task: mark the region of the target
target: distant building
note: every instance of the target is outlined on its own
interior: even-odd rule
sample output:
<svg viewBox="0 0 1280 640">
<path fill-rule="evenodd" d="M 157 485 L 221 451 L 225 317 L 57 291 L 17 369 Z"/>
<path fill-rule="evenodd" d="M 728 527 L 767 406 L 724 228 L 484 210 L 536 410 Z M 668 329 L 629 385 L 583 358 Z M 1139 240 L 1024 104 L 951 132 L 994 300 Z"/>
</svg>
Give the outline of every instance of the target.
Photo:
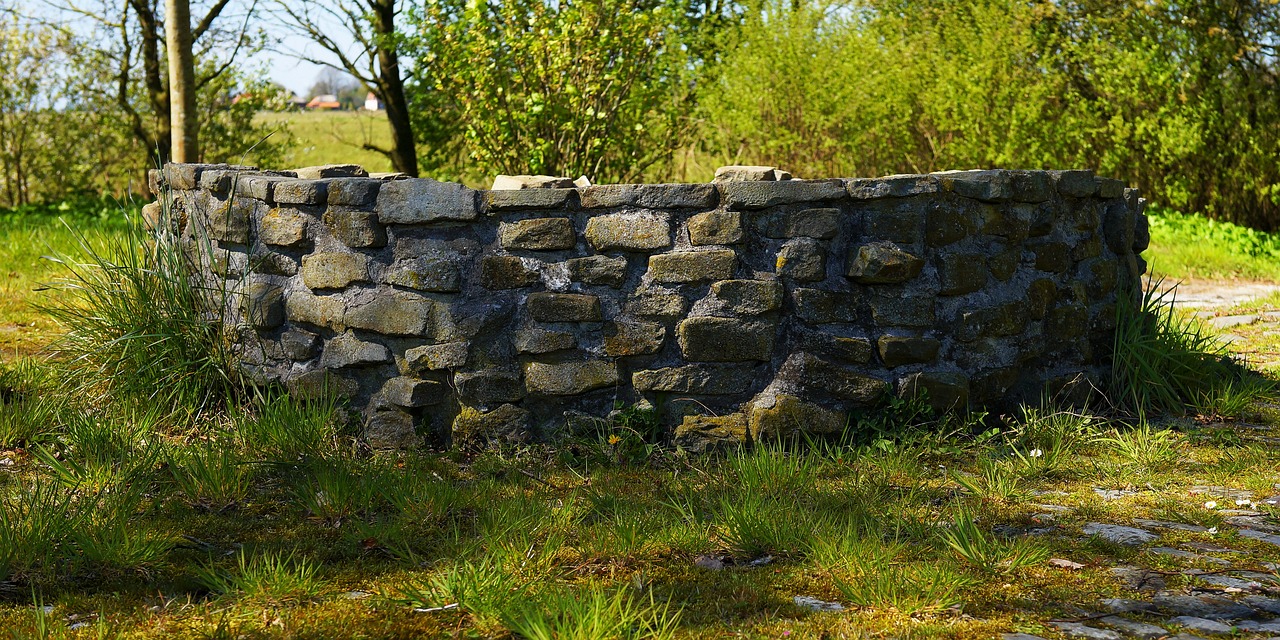
<svg viewBox="0 0 1280 640">
<path fill-rule="evenodd" d="M 330 94 L 324 94 L 313 97 L 306 105 L 307 109 L 320 110 L 336 110 L 341 109 L 341 104 L 336 95 Z"/>
<path fill-rule="evenodd" d="M 374 92 L 369 92 L 366 97 L 364 104 L 364 109 L 370 111 L 379 111 L 383 110 L 383 105 Z"/>
</svg>

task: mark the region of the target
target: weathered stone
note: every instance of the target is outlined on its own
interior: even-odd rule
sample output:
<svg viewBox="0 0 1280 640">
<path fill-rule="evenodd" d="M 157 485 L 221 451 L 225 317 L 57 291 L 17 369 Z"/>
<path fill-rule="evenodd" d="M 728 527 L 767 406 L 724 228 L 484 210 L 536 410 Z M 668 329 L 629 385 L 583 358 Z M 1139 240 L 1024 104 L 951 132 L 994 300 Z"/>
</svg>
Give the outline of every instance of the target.
<svg viewBox="0 0 1280 640">
<path fill-rule="evenodd" d="M 962 411 L 967 408 L 969 399 L 969 378 L 963 374 L 950 372 L 922 372 L 908 375 L 898 381 L 897 392 L 900 398 L 912 398 L 924 393 L 934 413 L 938 415 L 952 411 Z"/>
<path fill-rule="evenodd" d="M 286 379 L 286 388 L 291 396 L 296 399 L 305 400 L 328 398 L 350 398 L 358 392 L 359 388 L 356 382 L 324 369 L 306 371 Z"/>
<path fill-rule="evenodd" d="M 968 237 L 974 233 L 975 229 L 974 221 L 963 212 L 951 207 L 931 207 L 928 211 L 925 232 L 927 244 L 931 247 L 939 247 L 954 243 Z"/>
<path fill-rule="evenodd" d="M 981 233 L 1006 239 L 1009 245 L 1015 245 L 1023 242 L 1028 236 L 1031 224 L 1036 217 L 1035 209 L 1030 205 L 1007 205 L 1003 207 L 988 205 L 983 208 L 983 223 L 980 229 Z"/>
<path fill-rule="evenodd" d="M 259 238 L 266 244 L 284 246 L 293 246 L 302 243 L 306 238 L 306 228 L 308 217 L 295 209 L 282 207 L 272 209 L 264 215 L 261 224 Z"/>
<path fill-rule="evenodd" d="M 710 280 L 724 280 L 732 277 L 737 261 L 737 254 L 733 250 L 717 249 L 718 250 L 684 251 L 656 254 L 649 257 L 648 274 L 654 281 L 666 283 L 686 283 Z"/>
<path fill-rule="evenodd" d="M 924 266 L 924 260 L 901 249 L 892 243 L 884 242 L 878 242 L 860 246 L 855 252 L 851 252 L 845 275 L 861 283 L 901 283 L 916 277 Z"/>
<path fill-rule="evenodd" d="M 250 237 L 250 225 L 255 213 L 260 208 L 266 208 L 262 203 L 247 199 L 233 199 L 229 202 L 210 199 L 209 207 L 206 218 L 206 230 L 209 236 L 214 239 L 239 244 L 248 244 Z"/>
<path fill-rule="evenodd" d="M 370 412 L 365 422 L 364 429 L 364 438 L 370 449 L 381 450 L 406 449 L 417 445 L 419 441 L 414 425 L 414 417 L 409 413 L 400 409 L 388 408 L 383 410 Z"/>
<path fill-rule="evenodd" d="M 469 349 L 469 343 L 465 341 L 420 346 L 408 349 L 405 353 L 405 364 L 408 370 L 417 372 L 422 371 L 433 371 L 459 368 L 465 366 L 468 359 Z"/>
<path fill-rule="evenodd" d="M 1022 259 L 1022 251 L 1020 247 L 1016 247 L 990 256 L 986 259 L 987 266 L 990 271 L 991 275 L 1001 282 L 1006 282 L 1014 275 Z"/>
<path fill-rule="evenodd" d="M 1123 640 L 1124 636 L 1114 631 L 1093 627 L 1077 622 L 1068 622 L 1057 621 L 1048 623 L 1053 627 L 1067 636 L 1077 638 L 1082 638 L 1086 640 Z"/>
<path fill-rule="evenodd" d="M 776 168 L 771 166 L 743 165 L 730 165 L 717 168 L 714 177 L 714 182 L 718 183 L 729 182 L 756 181 L 774 181 L 776 177 Z"/>
<path fill-rule="evenodd" d="M 367 206 L 375 203 L 382 184 L 381 180 L 357 177 L 351 178 L 338 178 L 329 180 L 327 184 L 328 197 L 327 201 L 330 206 Z"/>
<path fill-rule="evenodd" d="M 1191 616 L 1215 620 L 1227 620 L 1251 617 L 1255 615 L 1253 609 L 1223 596 L 1211 595 L 1187 595 L 1162 593 L 1153 597 L 1152 601 L 1158 609 L 1169 614 Z"/>
<path fill-rule="evenodd" d="M 873 321 L 880 327 L 902 327 L 923 328 L 933 326 L 935 320 L 934 297 L 899 297 L 883 295 L 876 295 L 869 298 Z"/>
<path fill-rule="evenodd" d="M 942 255 L 938 262 L 938 273 L 941 287 L 939 292 L 943 295 L 958 295 L 977 291 L 986 286 L 988 277 L 988 270 L 985 257 L 979 254 L 961 253 L 951 253 Z"/>
<path fill-rule="evenodd" d="M 615 250 L 630 251 L 647 251 L 668 247 L 671 243 L 669 215 L 653 213 L 617 213 L 589 218 L 585 231 L 586 238 L 597 251 Z"/>
<path fill-rule="evenodd" d="M 835 433 L 842 431 L 848 423 L 848 416 L 842 412 L 834 411 L 792 395 L 778 394 L 770 396 L 758 397 L 751 402 L 749 408 L 749 428 L 752 440 L 756 441 L 787 436 L 793 433 L 812 433 L 816 434 Z"/>
<path fill-rule="evenodd" d="M 661 290 L 640 291 L 628 299 L 624 310 L 625 314 L 639 317 L 659 319 L 672 319 L 684 316 L 688 308 L 688 301 L 680 295 Z"/>
<path fill-rule="evenodd" d="M 1133 251 L 1133 247 L 1135 243 L 1135 218 L 1123 202 L 1117 201 L 1106 205 L 1103 223 L 1105 239 L 1108 248 L 1117 255 L 1124 255 Z"/>
<path fill-rule="evenodd" d="M 938 180 L 942 189 L 952 191 L 958 195 L 987 202 L 1002 202 L 1012 199 L 1014 195 L 1013 181 L 1011 172 L 1003 170 L 977 170 L 969 171 L 940 172 L 933 174 Z"/>
<path fill-rule="evenodd" d="M 401 291 L 391 291 L 382 293 L 361 305 L 348 308 L 345 317 L 345 323 L 349 327 L 371 331 L 381 334 L 411 336 L 422 335 L 432 319 L 434 302 L 419 295 Z"/>
<path fill-rule="evenodd" d="M 231 180 L 231 172 L 227 170 L 216 170 L 206 169 L 201 171 L 198 180 L 198 188 L 211 193 L 221 195 L 227 194 L 230 188 Z M 154 188 L 150 191 L 154 194 L 159 194 Z M 149 174 L 157 173 L 153 169 Z"/>
<path fill-rule="evenodd" d="M 1115 292 L 1118 283 L 1119 271 L 1117 264 L 1111 260 L 1101 258 L 1089 261 L 1084 267 L 1086 290 L 1089 297 L 1095 299 L 1101 299 L 1109 296 Z"/>
<path fill-rule="evenodd" d="M 828 358 L 847 363 L 860 364 L 869 364 L 874 356 L 874 348 L 868 338 L 831 335 L 825 332 L 806 332 L 801 335 L 799 346 L 804 349 Z"/>
<path fill-rule="evenodd" d="M 855 199 L 864 200 L 889 197 L 897 198 L 938 192 L 937 178 L 930 175 L 893 175 L 880 178 L 862 178 L 848 180 L 846 186 L 849 195 Z"/>
<path fill-rule="evenodd" d="M 1057 287 L 1052 280 L 1043 278 L 1033 281 L 1028 288 L 1028 313 L 1032 319 L 1042 319 L 1057 300 L 1058 294 Z"/>
<path fill-rule="evenodd" d="M 323 165 L 306 167 L 292 170 L 300 179 L 314 180 L 330 178 L 355 177 L 368 177 L 368 171 L 358 164 L 329 164 Z"/>
<path fill-rule="evenodd" d="M 851 292 L 841 292 L 804 288 L 795 288 L 792 295 L 796 316 L 810 324 L 851 323 L 857 320 L 858 305 L 861 299 L 859 294 Z"/>
<path fill-rule="evenodd" d="M 462 399 L 482 405 L 519 401 L 526 396 L 525 386 L 518 371 L 492 368 L 474 372 L 455 372 L 453 378 L 454 386 Z"/>
<path fill-rule="evenodd" d="M 362 254 L 348 253 L 315 253 L 303 257 L 300 271 L 303 283 L 311 289 L 343 288 L 354 282 L 364 282 L 369 280 L 369 259 Z"/>
<path fill-rule="evenodd" d="M 495 256 L 491 255 L 482 257 L 481 266 L 481 282 L 484 287 L 490 289 L 512 289 L 533 286 L 541 281 L 539 273 L 536 269 L 529 266 L 524 259 L 512 256 Z"/>
<path fill-rule="evenodd" d="M 285 307 L 286 315 L 291 321 L 307 323 L 339 330 L 344 327 L 345 311 L 345 301 L 339 296 L 316 296 L 304 291 L 294 291 L 285 297 Z"/>
<path fill-rule="evenodd" d="M 1067 340 L 1083 336 L 1088 328 L 1088 313 L 1087 308 L 1078 303 L 1055 306 L 1045 317 L 1044 332 L 1047 337 L 1060 340 Z"/>
<path fill-rule="evenodd" d="M 820 281 L 826 278 L 826 251 L 817 241 L 807 238 L 797 238 L 784 243 L 777 256 L 775 266 L 777 275 L 802 282 L 813 282 Z"/>
<path fill-rule="evenodd" d="M 479 213 L 477 192 L 460 184 L 441 182 L 429 179 L 407 179 L 393 181 L 383 184 L 377 195 L 377 211 L 380 221 L 385 224 L 418 224 L 453 221 L 468 221 L 476 219 Z"/>
<path fill-rule="evenodd" d="M 708 208 L 717 205 L 719 193 L 714 184 L 656 184 L 652 185 L 594 185 L 579 191 L 581 207 L 589 209 L 629 206 L 653 209 L 684 208 Z"/>
<path fill-rule="evenodd" d="M 440 403 L 444 398 L 448 388 L 439 382 L 400 376 L 389 379 L 383 386 L 381 392 L 384 399 L 398 406 L 405 407 L 420 407 Z"/>
<path fill-rule="evenodd" d="M 571 259 L 565 262 L 571 281 L 587 284 L 609 286 L 615 288 L 621 287 L 626 278 L 627 260 L 622 257 L 612 257 L 596 255 Z"/>
<path fill-rule="evenodd" d="M 283 289 L 278 285 L 267 281 L 254 280 L 247 285 L 242 309 L 248 321 L 256 327 L 263 329 L 273 328 L 282 325 L 285 319 L 284 294 Z"/>
<path fill-rule="evenodd" d="M 318 335 L 301 329 L 295 328 L 284 332 L 280 338 L 280 346 L 286 357 L 295 361 L 307 361 L 315 355 L 319 342 Z"/>
<path fill-rule="evenodd" d="M 878 339 L 877 344 L 881 359 L 885 366 L 892 368 L 909 364 L 924 363 L 931 363 L 935 361 L 940 347 L 940 342 L 933 337 L 913 336 L 885 335 Z"/>
<path fill-rule="evenodd" d="M 575 186 L 572 178 L 542 175 L 500 175 L 496 176 L 490 189 L 494 191 L 532 189 L 571 189 Z"/>
<path fill-rule="evenodd" d="M 524 365 L 525 386 L 529 394 L 562 396 L 575 395 L 598 389 L 614 386 L 619 381 L 616 366 L 612 361 L 572 361 L 552 364 L 536 362 L 529 362 Z"/>
<path fill-rule="evenodd" d="M 910 201 L 885 202 L 865 211 L 865 228 L 864 239 L 876 241 L 884 241 L 914 245 L 923 239 L 926 216 L 926 208 Z"/>
<path fill-rule="evenodd" d="M 540 218 L 523 220 L 510 223 L 502 223 L 499 230 L 501 246 L 505 249 L 528 250 L 555 250 L 572 249 L 577 242 L 572 223 L 568 218 Z"/>
<path fill-rule="evenodd" d="M 532 318 L 540 322 L 601 322 L 603 318 L 599 297 L 593 295 L 540 292 L 531 294 L 527 297 L 527 307 Z"/>
<path fill-rule="evenodd" d="M 817 239 L 832 239 L 839 233 L 841 219 L 841 214 L 838 209 L 830 208 L 804 210 L 779 214 L 770 219 L 766 227 L 766 236 L 773 238 L 783 238 L 806 237 Z"/>
<path fill-rule="evenodd" d="M 183 163 L 165 163 L 160 173 L 163 177 L 163 182 L 170 188 L 176 190 L 190 190 L 195 188 L 198 183 L 198 175 L 203 165 Z"/>
<path fill-rule="evenodd" d="M 379 222 L 376 214 L 358 209 L 330 206 L 323 215 L 323 220 L 337 240 L 351 248 L 373 248 L 385 246 L 387 239 L 385 228 Z"/>
<path fill-rule="evenodd" d="M 1112 543 L 1135 546 L 1156 540 L 1160 536 L 1146 530 L 1127 526 L 1098 523 L 1087 523 L 1082 530 L 1085 535 L 1098 536 Z"/>
<path fill-rule="evenodd" d="M 1094 177 L 1097 184 L 1097 193 L 1098 197 L 1103 199 L 1122 198 L 1125 187 L 1125 183 L 1121 180 L 1110 178 L 1100 177 Z"/>
<path fill-rule="evenodd" d="M 672 442 L 678 447 L 687 451 L 700 454 L 715 450 L 730 448 L 747 443 L 749 438 L 746 416 L 740 412 L 723 416 L 685 416 L 681 425 L 676 428 Z"/>
<path fill-rule="evenodd" d="M 385 283 L 422 291 L 433 291 L 443 293 L 454 293 L 462 290 L 462 266 L 454 257 L 439 255 L 424 255 L 423 257 L 406 260 L 397 260 L 387 271 Z"/>
<path fill-rule="evenodd" d="M 1014 171 L 1011 176 L 1012 188 L 1012 199 L 1020 202 L 1037 203 L 1046 201 L 1053 198 L 1054 184 L 1051 176 L 1043 171 Z"/>
<path fill-rule="evenodd" d="M 768 360 L 771 356 L 775 340 L 775 327 L 773 323 L 710 317 L 688 318 L 679 324 L 678 341 L 685 359 L 694 362 L 725 362 L 759 360 Z"/>
<path fill-rule="evenodd" d="M 741 223 L 741 213 L 717 210 L 693 215 L 688 222 L 688 229 L 691 244 L 696 246 L 711 245 L 729 245 L 738 243 L 743 240 L 743 231 Z"/>
<path fill-rule="evenodd" d="M 354 366 L 361 366 L 386 363 L 392 360 L 391 354 L 387 347 L 381 344 L 359 340 L 352 333 L 348 332 L 329 339 L 325 344 L 323 353 L 321 357 L 321 366 L 328 368 L 340 368 Z"/>
<path fill-rule="evenodd" d="M 513 344 L 519 354 L 541 354 L 574 348 L 577 344 L 577 338 L 569 332 L 553 331 L 537 328 L 518 330 L 513 335 Z"/>
<path fill-rule="evenodd" d="M 983 337 L 1016 335 L 1022 332 L 1026 326 L 1028 313 L 1028 304 L 1021 300 L 1006 303 L 990 308 L 962 312 L 960 322 L 955 333 L 958 341 L 969 342 Z"/>
<path fill-rule="evenodd" d="M 141 215 L 145 228 L 149 231 L 154 230 L 161 225 L 164 221 L 161 219 L 165 217 L 165 208 L 158 202 L 151 202 L 144 205 L 141 211 Z"/>
<path fill-rule="evenodd" d="M 297 204 L 316 205 L 325 203 L 327 194 L 327 184 L 321 181 L 300 179 L 287 179 L 274 182 L 272 196 L 274 202 L 281 204 Z"/>
<path fill-rule="evenodd" d="M 761 182 L 729 182 L 721 186 L 727 206 L 731 209 L 757 209 L 786 204 L 836 200 L 847 196 L 842 180 L 792 180 L 777 183 Z"/>
<path fill-rule="evenodd" d="M 809 396 L 816 392 L 824 393 L 839 400 L 849 402 L 859 406 L 869 406 L 879 400 L 889 389 L 889 383 L 817 357 L 809 353 L 799 352 L 789 356 L 776 374 L 775 380 L 787 383 L 805 391 Z"/>
<path fill-rule="evenodd" d="M 610 322 L 605 327 L 603 342 L 606 355 L 613 357 L 640 355 L 657 353 L 661 347 L 666 335 L 666 330 L 664 326 L 658 323 L 642 321 Z"/>
<path fill-rule="evenodd" d="M 709 296 L 696 307 L 695 312 L 704 312 L 710 315 L 734 314 L 739 315 L 758 315 L 780 309 L 782 304 L 783 286 L 775 280 L 723 280 L 712 283 Z"/>
<path fill-rule="evenodd" d="M 1054 273 L 1064 273 L 1069 267 L 1071 263 L 1070 254 L 1071 247 L 1065 243 L 1057 242 L 1043 242 L 1032 245 L 1031 249 L 1035 255 L 1035 268 L 1039 270 Z"/>
<path fill-rule="evenodd" d="M 563 189 L 539 188 L 537 189 L 505 190 L 488 191 L 484 193 L 484 199 L 488 210 L 494 212 L 520 210 L 553 209 L 566 207 L 570 198 L 577 192 L 571 188 Z"/>
<path fill-rule="evenodd" d="M 734 365 L 694 364 L 660 369 L 635 371 L 632 376 L 632 384 L 638 391 L 704 395 L 721 395 L 745 393 L 751 388 L 754 378 L 754 370 L 751 365 Z"/>
<path fill-rule="evenodd" d="M 503 404 L 492 411 L 483 413 L 467 407 L 455 417 L 452 427 L 452 437 L 455 442 L 490 442 L 494 441 L 525 442 L 531 438 L 530 428 L 531 416 L 527 410 L 511 404 Z"/>
<path fill-rule="evenodd" d="M 246 275 L 249 262 L 248 257 L 243 251 L 214 248 L 209 256 L 210 264 L 210 270 L 217 275 L 230 279 L 238 279 Z"/>
<path fill-rule="evenodd" d="M 1047 172 L 1055 184 L 1059 193 L 1069 196 L 1081 198 L 1093 196 L 1097 191 L 1097 185 L 1092 171 L 1084 170 L 1069 170 L 1065 171 L 1051 171 Z"/>
<path fill-rule="evenodd" d="M 276 183 L 289 180 L 289 177 L 274 175 L 247 175 L 242 174 L 232 183 L 235 195 L 258 200 L 269 203 L 274 203 L 273 190 Z"/>
<path fill-rule="evenodd" d="M 1150 235 L 1149 220 L 1145 214 L 1139 213 L 1135 215 L 1134 224 L 1134 239 L 1131 248 L 1134 253 L 1140 253 L 1144 251 L 1149 247 L 1150 239 Z"/>
</svg>

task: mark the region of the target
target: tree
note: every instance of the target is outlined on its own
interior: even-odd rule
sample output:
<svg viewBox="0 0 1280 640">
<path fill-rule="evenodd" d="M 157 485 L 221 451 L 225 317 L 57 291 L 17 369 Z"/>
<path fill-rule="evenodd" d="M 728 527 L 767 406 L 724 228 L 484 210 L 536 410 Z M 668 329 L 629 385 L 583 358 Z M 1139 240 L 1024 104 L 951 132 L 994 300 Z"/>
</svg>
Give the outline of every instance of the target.
<svg viewBox="0 0 1280 640">
<path fill-rule="evenodd" d="M 171 159 L 177 162 L 196 162 L 199 158 L 196 90 L 190 21 L 190 6 L 188 0 L 166 0 L 166 40 L 167 44 L 172 125 L 177 129 L 171 136 Z"/>
<path fill-rule="evenodd" d="M 405 79 L 401 66 L 402 37 L 397 32 L 396 20 L 404 10 L 403 0 L 363 0 L 359 2 L 339 0 L 323 0 L 300 2 L 289 0 L 275 0 L 276 13 L 283 18 L 285 25 L 332 56 L 331 60 L 298 51 L 294 55 L 309 62 L 345 71 L 370 88 L 383 102 L 391 132 L 391 147 L 386 149 L 367 143 L 364 148 L 387 155 L 396 171 L 412 176 L 418 176 L 418 162 L 412 122 L 405 91 Z M 353 55 L 344 49 L 334 35 L 335 30 L 344 30 L 357 44 L 358 49 Z"/>
</svg>

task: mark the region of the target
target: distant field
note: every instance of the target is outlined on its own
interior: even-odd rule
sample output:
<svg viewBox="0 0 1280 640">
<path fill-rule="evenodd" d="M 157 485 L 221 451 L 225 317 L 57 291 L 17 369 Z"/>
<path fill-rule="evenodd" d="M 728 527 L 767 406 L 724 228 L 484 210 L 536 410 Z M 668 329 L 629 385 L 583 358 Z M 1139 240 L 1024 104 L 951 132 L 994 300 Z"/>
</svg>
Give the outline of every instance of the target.
<svg viewBox="0 0 1280 640">
<path fill-rule="evenodd" d="M 295 143 L 292 149 L 286 156 L 286 166 L 297 167 L 342 163 L 359 163 L 371 172 L 392 171 L 390 160 L 380 153 L 362 148 L 366 143 L 387 149 L 390 144 L 390 133 L 384 113 L 358 112 L 297 112 L 287 113 L 263 112 L 258 115 L 257 122 L 270 125 L 279 124 Z"/>
</svg>

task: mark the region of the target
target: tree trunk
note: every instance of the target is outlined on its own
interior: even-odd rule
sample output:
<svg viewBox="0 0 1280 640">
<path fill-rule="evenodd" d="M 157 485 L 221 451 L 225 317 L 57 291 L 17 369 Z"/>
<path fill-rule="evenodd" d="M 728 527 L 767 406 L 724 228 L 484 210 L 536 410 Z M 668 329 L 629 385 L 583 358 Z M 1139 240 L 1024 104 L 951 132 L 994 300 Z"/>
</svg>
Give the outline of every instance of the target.
<svg viewBox="0 0 1280 640">
<path fill-rule="evenodd" d="M 378 37 L 377 53 L 379 72 L 377 89 L 385 105 L 392 136 L 390 158 L 395 170 L 413 177 L 418 177 L 416 149 L 407 101 L 404 90 L 404 81 L 401 74 L 395 42 L 395 0 L 378 0 L 373 3 L 373 25 Z"/>
<path fill-rule="evenodd" d="M 172 124 L 171 147 L 171 159 L 175 162 L 197 162 L 199 157 L 198 148 L 198 121 L 189 0 L 166 0 L 166 15 L 165 19 L 170 85 L 170 119 Z"/>
</svg>

